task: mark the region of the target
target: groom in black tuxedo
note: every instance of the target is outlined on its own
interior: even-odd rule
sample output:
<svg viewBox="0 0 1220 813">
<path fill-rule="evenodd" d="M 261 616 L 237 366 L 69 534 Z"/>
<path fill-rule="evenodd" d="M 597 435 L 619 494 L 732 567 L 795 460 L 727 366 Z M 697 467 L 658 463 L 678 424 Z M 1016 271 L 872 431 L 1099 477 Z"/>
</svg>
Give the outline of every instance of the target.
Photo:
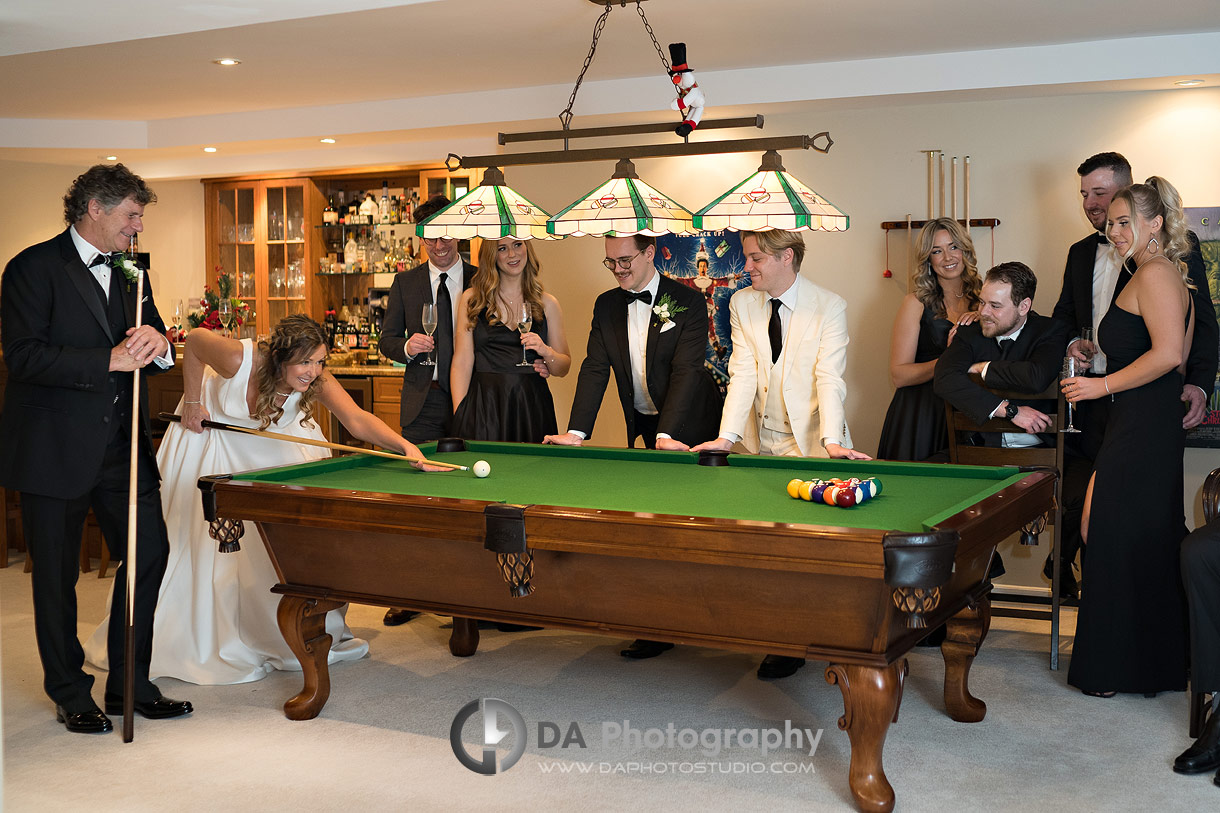
<svg viewBox="0 0 1220 813">
<path fill-rule="evenodd" d="M 612 370 L 627 428 L 628 446 L 640 436 L 649 449 L 682 450 L 716 433 L 723 399 L 705 363 L 708 332 L 706 302 L 697 292 L 658 273 L 654 265 L 656 239 L 637 234 L 627 237 L 605 237 L 605 264 L 619 286 L 600 295 L 595 302 L 586 358 L 582 363 L 566 434 L 545 436 L 544 443 L 579 446 L 591 434 Z M 634 659 L 652 658 L 671 648 L 673 644 L 640 639 L 620 653 Z"/>
<path fill-rule="evenodd" d="M 113 726 L 91 697 L 93 677 L 83 671 L 84 654 L 77 636 L 76 586 L 82 530 L 88 511 L 92 508 L 112 556 L 118 560 L 108 640 L 110 670 L 105 691 L 106 713 L 123 712 L 127 531 L 133 371 L 156 373 L 173 365 L 174 354 L 155 306 L 147 273 L 112 255 L 127 250 L 142 226 L 143 209 L 157 198 L 141 179 L 120 165 L 96 165 L 76 179 L 64 200 L 67 229 L 54 238 L 25 249 L 7 264 L 0 287 L 0 336 L 9 377 L 0 425 L 0 485 L 20 492 L 23 529 L 31 558 L 35 633 L 44 670 L 44 689 L 56 705 L 57 720 L 76 733 L 104 733 Z M 191 713 L 191 703 L 166 699 L 149 679 L 154 609 L 168 554 L 168 540 L 161 509 L 158 472 L 150 441 L 146 389 L 141 388 L 138 470 L 135 633 L 135 710 L 148 718 L 165 718 Z M 135 329 L 137 274 L 144 274 L 143 324 Z"/>
<path fill-rule="evenodd" d="M 635 438 L 641 436 L 647 449 L 682 450 L 715 434 L 719 423 L 722 401 L 718 388 L 705 365 L 708 332 L 705 300 L 697 292 L 658 273 L 654 265 L 656 238 L 637 235 L 605 238 L 605 262 L 619 286 L 600 295 L 595 302 L 586 358 L 581 367 L 566 434 L 547 436 L 544 442 L 578 446 L 591 434 L 612 369 L 627 428 L 628 445 L 634 445 Z M 657 309 L 668 310 L 668 315 L 658 314 Z"/>
</svg>

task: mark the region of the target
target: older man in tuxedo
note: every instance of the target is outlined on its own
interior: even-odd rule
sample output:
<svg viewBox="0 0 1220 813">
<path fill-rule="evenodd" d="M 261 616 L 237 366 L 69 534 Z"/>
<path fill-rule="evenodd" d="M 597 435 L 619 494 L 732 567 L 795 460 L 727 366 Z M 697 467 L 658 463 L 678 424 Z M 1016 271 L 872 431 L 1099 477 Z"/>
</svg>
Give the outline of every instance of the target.
<svg viewBox="0 0 1220 813">
<path fill-rule="evenodd" d="M 845 300 L 799 275 L 806 247 L 800 232 L 774 231 L 740 233 L 751 287 L 737 291 L 730 300 L 731 352 L 728 364 L 730 379 L 718 438 L 695 446 L 694 450 L 729 450 L 738 443 L 752 454 L 868 459 L 867 455 L 853 449 L 845 415 L 846 386 L 843 378 L 848 340 Z M 804 659 L 768 654 L 758 669 L 760 679 L 788 677 L 804 664 Z"/>
<path fill-rule="evenodd" d="M 1083 363 L 1091 363 L 1091 375 L 1102 376 L 1106 373 L 1106 357 L 1094 342 L 1082 338 L 1084 328 L 1095 330 L 1132 274 L 1122 272 L 1122 266 L 1105 236 L 1108 207 L 1116 191 L 1132 184 L 1132 169 L 1126 158 L 1117 152 L 1104 152 L 1089 157 L 1077 167 L 1084 213 L 1095 231 L 1069 248 L 1060 296 L 1052 316 L 1068 324 L 1068 353 Z M 1212 304 L 1197 235 L 1189 233 L 1192 250 L 1185 259 L 1190 278 L 1196 287 L 1192 293 L 1195 323 L 1193 344 L 1187 362 L 1182 399 L 1186 406 L 1183 422 L 1184 430 L 1198 425 L 1204 417 L 1207 400 L 1214 388 L 1220 344 L 1220 331 Z M 1080 547 L 1080 523 L 1085 492 L 1092 469 L 1092 462 L 1104 434 L 1107 399 L 1079 403 L 1076 424 L 1083 432 L 1068 441 L 1063 488 L 1065 533 L 1061 552 L 1063 593 L 1074 595 L 1078 587 L 1071 568 Z M 1052 565 L 1048 558 L 1044 571 L 1049 579 Z"/>
<path fill-rule="evenodd" d="M 84 654 L 77 635 L 76 583 L 83 524 L 92 508 L 113 557 L 119 559 L 108 638 L 109 673 L 104 697 L 106 713 L 121 714 L 124 700 L 126 571 L 135 566 L 134 631 L 135 710 L 148 718 L 174 717 L 192 712 L 191 703 L 166 699 L 149 679 L 154 609 L 168 554 L 168 540 L 161 509 L 158 472 L 150 440 L 146 391 L 142 388 L 138 429 L 136 563 L 126 562 L 134 371 L 155 373 L 173 365 L 174 354 L 152 296 L 146 272 L 129 265 L 122 255 L 142 228 L 143 210 L 156 197 L 141 179 L 121 164 L 94 166 L 75 180 L 64 200 L 67 229 L 54 238 L 25 249 L 7 264 L 0 287 L 0 335 L 9 377 L 0 424 L 0 484 L 20 492 L 23 528 L 31 558 L 35 634 L 44 671 L 44 689 L 56 706 L 56 718 L 74 733 L 104 733 L 113 725 L 91 697 L 93 677 L 83 671 Z M 136 274 L 145 275 L 142 325 L 135 327 Z"/>
<path fill-rule="evenodd" d="M 449 434 L 454 410 L 449 390 L 450 372 L 457 315 L 455 306 L 477 269 L 459 256 L 457 240 L 449 238 L 422 238 L 429 257 L 426 262 L 395 275 L 390 292 L 379 345 L 381 355 L 405 364 L 400 403 L 400 423 L 402 436 L 416 444 L 436 440 Z M 418 223 L 447 207 L 451 202 L 444 195 L 436 195 L 414 209 L 413 220 Z M 382 619 L 387 626 L 398 626 L 418 614 L 414 611 L 391 607 Z M 422 324 L 423 304 L 436 304 L 437 324 L 433 337 L 426 334 Z"/>
<path fill-rule="evenodd" d="M 605 262 L 619 286 L 600 295 L 595 302 L 586 356 L 581 366 L 567 433 L 547 436 L 543 442 L 578 446 L 590 435 L 613 369 L 630 445 L 640 436 L 648 449 L 683 450 L 713 433 L 720 420 L 721 396 L 705 364 L 707 340 L 705 303 L 697 292 L 659 274 L 654 267 L 656 239 L 636 234 L 628 237 L 605 237 Z M 638 639 L 620 654 L 637 660 L 654 657 L 673 647 L 671 643 Z"/>
</svg>

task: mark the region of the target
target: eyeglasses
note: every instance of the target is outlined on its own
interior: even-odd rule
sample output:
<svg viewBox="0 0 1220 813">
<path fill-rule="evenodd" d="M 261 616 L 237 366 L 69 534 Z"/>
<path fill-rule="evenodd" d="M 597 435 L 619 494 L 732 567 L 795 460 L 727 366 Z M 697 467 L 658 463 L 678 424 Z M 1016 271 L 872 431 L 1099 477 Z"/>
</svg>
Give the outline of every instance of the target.
<svg viewBox="0 0 1220 813">
<path fill-rule="evenodd" d="M 617 267 L 625 270 L 629 269 L 631 265 L 637 257 L 644 253 L 647 249 L 640 251 L 628 258 L 605 258 L 602 263 L 607 269 L 613 271 Z"/>
</svg>

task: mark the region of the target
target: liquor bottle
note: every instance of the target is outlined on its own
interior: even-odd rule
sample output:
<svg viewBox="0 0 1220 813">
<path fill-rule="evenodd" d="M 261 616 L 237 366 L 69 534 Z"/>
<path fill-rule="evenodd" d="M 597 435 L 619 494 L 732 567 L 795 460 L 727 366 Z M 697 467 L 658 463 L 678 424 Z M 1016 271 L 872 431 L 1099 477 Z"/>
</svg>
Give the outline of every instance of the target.
<svg viewBox="0 0 1220 813">
<path fill-rule="evenodd" d="M 323 212 L 322 219 L 324 224 L 329 225 L 337 225 L 338 221 L 338 213 L 334 207 L 334 202 L 333 197 L 328 200 L 328 203 Z"/>
<path fill-rule="evenodd" d="M 388 192 L 388 181 L 383 180 L 381 197 L 378 206 L 378 222 L 385 224 L 391 223 L 391 215 L 390 202 Z"/>
<path fill-rule="evenodd" d="M 362 224 L 370 225 L 377 222 L 378 206 L 371 192 L 367 192 L 364 200 L 360 203 L 359 210 Z"/>
<path fill-rule="evenodd" d="M 358 262 L 358 247 L 355 232 L 353 231 L 348 234 L 348 239 L 344 247 L 344 270 L 348 273 L 352 273 L 356 271 L 356 266 Z"/>
<path fill-rule="evenodd" d="M 380 338 L 376 322 L 372 322 L 370 329 L 370 333 L 368 339 L 368 348 L 367 363 L 371 365 L 380 364 L 379 340 Z"/>
<path fill-rule="evenodd" d="M 400 215 L 400 204 L 397 195 L 392 195 L 390 201 L 390 222 L 393 224 L 397 224 L 401 222 Z"/>
</svg>

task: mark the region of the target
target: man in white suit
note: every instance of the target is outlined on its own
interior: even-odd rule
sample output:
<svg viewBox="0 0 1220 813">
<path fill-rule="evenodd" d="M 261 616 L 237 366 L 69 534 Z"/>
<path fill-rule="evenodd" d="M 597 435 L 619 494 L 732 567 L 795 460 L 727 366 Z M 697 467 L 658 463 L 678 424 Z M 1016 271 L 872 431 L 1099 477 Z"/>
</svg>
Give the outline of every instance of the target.
<svg viewBox="0 0 1220 813">
<path fill-rule="evenodd" d="M 740 233 L 751 287 L 737 291 L 730 300 L 732 351 L 728 364 L 730 377 L 718 438 L 696 446 L 694 450 L 729 450 L 738 442 L 747 452 L 774 455 L 870 459 L 852 448 L 844 408 L 846 386 L 843 379 L 848 341 L 845 300 L 798 275 L 806 247 L 799 232 L 774 231 Z M 805 659 L 768 655 L 757 671 L 761 679 L 788 677 L 804 664 Z"/>
</svg>

